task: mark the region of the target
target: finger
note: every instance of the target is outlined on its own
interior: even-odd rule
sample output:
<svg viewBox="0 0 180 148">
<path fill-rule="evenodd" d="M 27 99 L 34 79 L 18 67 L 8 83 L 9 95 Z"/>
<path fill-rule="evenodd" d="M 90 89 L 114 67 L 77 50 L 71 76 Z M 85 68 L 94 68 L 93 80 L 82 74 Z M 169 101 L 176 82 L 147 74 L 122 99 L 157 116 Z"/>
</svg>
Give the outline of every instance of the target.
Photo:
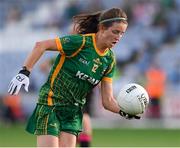
<svg viewBox="0 0 180 148">
<path fill-rule="evenodd" d="M 17 88 L 14 94 L 15 95 L 17 95 L 19 93 L 21 86 L 20 84 L 18 87 L 17 85 Z"/>
<path fill-rule="evenodd" d="M 11 86 L 13 82 L 11 81 L 9 85 L 8 84 L 8 88 L 10 88 L 10 86 Z M 9 91 L 9 89 L 7 90 Z"/>
<path fill-rule="evenodd" d="M 14 89 L 17 87 L 15 86 L 17 85 L 13 84 L 11 92 L 11 96 L 12 95 L 14 94 Z"/>
<path fill-rule="evenodd" d="M 131 116 L 128 116 L 125 118 L 130 120 L 134 118 Z"/>
<path fill-rule="evenodd" d="M 9 86 L 9 88 L 8 92 L 10 92 L 12 88 L 12 87 L 14 84 L 12 81 Z"/>
<path fill-rule="evenodd" d="M 28 92 L 28 88 L 29 84 L 25 84 L 24 89 L 25 87 L 26 92 Z"/>
<path fill-rule="evenodd" d="M 12 81 L 9 85 L 8 93 L 10 93 L 10 92 L 12 88 L 13 83 Z"/>
<path fill-rule="evenodd" d="M 134 116 L 135 119 L 140 119 L 142 117 L 138 116 Z"/>
<path fill-rule="evenodd" d="M 15 86 L 12 94 L 14 94 L 16 92 L 17 86 Z"/>
<path fill-rule="evenodd" d="M 126 117 L 127 114 L 121 110 L 120 109 L 119 113 L 121 116 Z"/>
<path fill-rule="evenodd" d="M 14 84 L 12 84 L 10 88 L 9 93 L 12 95 L 13 90 L 14 86 Z"/>
</svg>

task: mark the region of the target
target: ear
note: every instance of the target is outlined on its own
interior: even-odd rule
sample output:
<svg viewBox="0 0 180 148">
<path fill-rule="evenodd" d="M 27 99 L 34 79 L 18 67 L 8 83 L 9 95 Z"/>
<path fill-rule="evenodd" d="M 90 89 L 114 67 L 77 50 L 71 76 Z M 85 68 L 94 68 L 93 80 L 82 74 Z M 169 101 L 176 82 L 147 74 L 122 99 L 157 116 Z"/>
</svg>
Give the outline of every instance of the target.
<svg viewBox="0 0 180 148">
<path fill-rule="evenodd" d="M 103 24 L 99 24 L 99 29 L 100 31 L 104 31 L 106 29 L 104 25 Z"/>
</svg>

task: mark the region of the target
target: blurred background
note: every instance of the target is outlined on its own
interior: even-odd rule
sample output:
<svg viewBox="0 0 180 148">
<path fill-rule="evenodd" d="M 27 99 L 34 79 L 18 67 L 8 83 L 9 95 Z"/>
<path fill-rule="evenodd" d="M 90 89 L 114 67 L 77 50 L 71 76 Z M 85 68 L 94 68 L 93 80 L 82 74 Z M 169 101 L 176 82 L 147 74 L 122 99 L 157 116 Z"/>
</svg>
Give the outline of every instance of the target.
<svg viewBox="0 0 180 148">
<path fill-rule="evenodd" d="M 69 34 L 72 18 L 76 14 L 93 12 L 114 7 L 118 7 L 123 9 L 127 13 L 129 25 L 127 31 L 121 41 L 115 46 L 114 50 L 117 62 L 116 73 L 114 79 L 114 94 L 116 97 L 120 89 L 124 84 L 133 82 L 138 83 L 146 88 L 150 97 L 150 104 L 142 119 L 138 121 L 128 121 L 119 117 L 119 116 L 104 110 L 101 103 L 98 90 L 95 90 L 91 111 L 92 123 L 94 130 L 93 146 L 180 146 L 180 52 L 180 0 L 84 0 L 0 0 L 0 146 L 35 146 L 35 137 L 25 133 L 24 128 L 27 119 L 36 105 L 39 87 L 44 83 L 47 78 L 47 74 L 42 71 L 41 64 L 48 59 L 57 56 L 58 52 L 46 52 L 35 66 L 30 77 L 30 86 L 29 93 L 26 93 L 22 90 L 18 96 L 9 96 L 7 93 L 9 83 L 13 76 L 17 74 L 29 52 L 31 51 L 36 41 L 53 38 Z M 9 143 L 17 134 L 25 140 L 22 141 L 17 139 Z M 127 144 L 125 139 L 135 139 L 133 143 Z M 166 134 L 168 140 L 164 139 Z M 144 136 L 145 132 L 148 135 Z M 108 139 L 106 144 L 105 139 Z"/>
</svg>

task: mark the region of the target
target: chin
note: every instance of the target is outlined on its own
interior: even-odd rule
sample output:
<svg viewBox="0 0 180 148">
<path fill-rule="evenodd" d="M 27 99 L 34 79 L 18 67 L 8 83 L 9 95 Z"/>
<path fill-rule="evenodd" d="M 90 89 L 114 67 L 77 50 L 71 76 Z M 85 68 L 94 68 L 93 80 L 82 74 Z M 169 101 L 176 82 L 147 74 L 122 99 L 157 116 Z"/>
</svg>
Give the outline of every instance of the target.
<svg viewBox="0 0 180 148">
<path fill-rule="evenodd" d="M 109 45 L 109 48 L 113 48 L 115 46 L 113 45 Z"/>
<path fill-rule="evenodd" d="M 114 47 L 114 44 L 110 44 L 112 43 L 108 44 L 107 43 L 107 48 L 111 48 Z"/>
</svg>

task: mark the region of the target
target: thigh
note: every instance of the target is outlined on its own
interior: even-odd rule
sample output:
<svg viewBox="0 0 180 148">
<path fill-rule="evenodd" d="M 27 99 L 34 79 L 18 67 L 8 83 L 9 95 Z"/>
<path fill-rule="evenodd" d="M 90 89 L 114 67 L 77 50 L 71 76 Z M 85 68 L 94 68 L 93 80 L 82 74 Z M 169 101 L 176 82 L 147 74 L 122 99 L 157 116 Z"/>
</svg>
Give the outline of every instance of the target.
<svg viewBox="0 0 180 148">
<path fill-rule="evenodd" d="M 83 132 L 87 133 L 88 134 L 92 134 L 91 120 L 89 115 L 85 113 L 83 115 Z"/>
<path fill-rule="evenodd" d="M 37 147 L 59 147 L 59 138 L 55 136 L 49 135 L 40 135 L 38 136 L 37 137 Z"/>
<path fill-rule="evenodd" d="M 61 132 L 61 134 L 59 136 L 59 147 L 75 147 L 76 145 L 76 136 L 73 134 L 66 132 Z"/>
</svg>

